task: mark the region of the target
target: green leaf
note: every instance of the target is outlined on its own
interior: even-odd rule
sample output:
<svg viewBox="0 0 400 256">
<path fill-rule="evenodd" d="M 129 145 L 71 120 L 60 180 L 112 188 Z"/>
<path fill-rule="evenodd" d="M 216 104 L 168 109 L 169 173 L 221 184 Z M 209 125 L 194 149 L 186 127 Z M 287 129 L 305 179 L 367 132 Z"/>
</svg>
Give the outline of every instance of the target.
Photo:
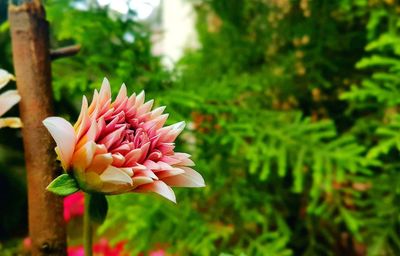
<svg viewBox="0 0 400 256">
<path fill-rule="evenodd" d="M 108 207 L 108 203 L 105 195 L 93 193 L 94 194 L 90 194 L 89 211 L 90 217 L 92 221 L 98 224 L 102 224 L 105 220 L 107 215 Z"/>
<path fill-rule="evenodd" d="M 79 189 L 78 183 L 76 181 L 71 175 L 66 174 L 62 174 L 56 178 L 48 185 L 46 189 L 51 192 L 58 195 L 62 196 L 66 196 L 74 193 L 78 191 Z"/>
</svg>

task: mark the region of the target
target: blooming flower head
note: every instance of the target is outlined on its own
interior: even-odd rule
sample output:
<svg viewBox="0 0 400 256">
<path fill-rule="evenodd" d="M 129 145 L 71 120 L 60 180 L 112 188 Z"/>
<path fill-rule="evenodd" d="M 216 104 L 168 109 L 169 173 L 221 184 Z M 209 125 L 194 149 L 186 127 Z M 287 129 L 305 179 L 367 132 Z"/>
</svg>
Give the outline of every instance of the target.
<svg viewBox="0 0 400 256">
<path fill-rule="evenodd" d="M 173 125 L 163 127 L 169 115 L 163 113 L 165 107 L 160 107 L 152 110 L 153 100 L 145 102 L 144 92 L 127 97 L 127 89 L 123 83 L 116 99 L 112 102 L 109 82 L 105 78 L 99 93 L 95 90 L 90 106 L 84 96 L 80 115 L 74 126 L 64 119 L 59 117 L 50 117 L 42 121 L 56 142 L 56 151 L 63 168 L 74 176 L 80 186 L 84 191 L 108 194 L 118 194 L 126 192 L 155 192 L 172 201 L 176 201 L 174 193 L 170 186 L 185 187 L 200 187 L 205 186 L 202 176 L 190 167 L 194 165 L 189 154 L 174 152 L 174 141 L 184 128 L 184 122 L 180 122 Z"/>
<path fill-rule="evenodd" d="M 19 93 L 15 90 L 8 90 L 0 95 L 0 117 L 5 113 L 12 107 L 19 102 L 20 98 Z M 15 128 L 21 127 L 21 122 L 19 118 L 14 117 L 11 117 L 7 118 L 0 118 L 0 128 L 4 127 L 8 127 Z M 14 80 L 14 76 L 2 69 L 0 69 L 0 89 L 4 87 L 10 80 Z"/>
</svg>

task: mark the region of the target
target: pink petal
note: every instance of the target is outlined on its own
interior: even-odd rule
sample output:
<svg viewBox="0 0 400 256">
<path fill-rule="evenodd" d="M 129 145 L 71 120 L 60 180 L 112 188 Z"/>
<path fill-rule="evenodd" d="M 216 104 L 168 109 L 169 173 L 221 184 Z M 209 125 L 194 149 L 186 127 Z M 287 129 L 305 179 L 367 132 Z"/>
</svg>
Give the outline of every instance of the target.
<svg viewBox="0 0 400 256">
<path fill-rule="evenodd" d="M 173 170 L 174 168 L 168 164 L 162 161 L 158 161 L 157 164 L 160 166 L 161 170 Z"/>
<path fill-rule="evenodd" d="M 136 98 L 133 108 L 137 109 L 142 105 L 143 105 L 145 97 L 145 95 L 144 91 L 141 91 L 136 97 Z"/>
<path fill-rule="evenodd" d="M 78 170 L 84 171 L 91 163 L 96 150 L 96 145 L 93 141 L 89 141 L 81 148 L 74 153 L 72 160 L 72 165 Z"/>
<path fill-rule="evenodd" d="M 134 172 L 139 171 L 144 171 L 148 169 L 146 166 L 140 164 L 136 164 L 136 165 L 132 167 L 132 168 Z"/>
<path fill-rule="evenodd" d="M 94 116 L 93 114 L 96 110 L 98 107 L 99 94 L 97 90 L 95 88 L 93 98 L 91 103 L 88 109 L 88 112 L 90 116 Z"/>
<path fill-rule="evenodd" d="M 102 153 L 104 154 L 99 154 L 95 155 L 90 165 L 87 169 L 86 171 L 89 172 L 94 172 L 100 174 L 113 162 L 113 158 L 111 154 L 112 153 Z"/>
<path fill-rule="evenodd" d="M 161 168 L 158 164 L 151 160 L 147 160 L 142 164 L 145 165 L 148 169 L 153 170 L 159 170 Z"/>
<path fill-rule="evenodd" d="M 165 142 L 174 142 L 177 137 L 183 130 L 185 126 L 185 122 L 183 121 L 173 125 L 162 128 L 159 131 L 162 136 L 160 140 L 160 141 Z"/>
<path fill-rule="evenodd" d="M 126 85 L 123 83 L 121 86 L 121 87 L 116 99 L 115 100 L 113 104 L 113 106 L 116 105 L 118 106 L 119 105 L 126 99 L 127 99 L 127 92 Z"/>
<path fill-rule="evenodd" d="M 153 152 L 149 154 L 148 159 L 150 160 L 157 161 L 162 157 L 162 153 L 159 151 L 153 151 Z"/>
<path fill-rule="evenodd" d="M 132 177 L 134 173 L 132 168 L 123 167 L 121 168 L 120 169 L 130 176 L 131 177 Z"/>
<path fill-rule="evenodd" d="M 127 166 L 130 166 L 134 164 L 138 161 L 142 154 L 142 150 L 139 148 L 131 151 L 127 154 L 125 156 L 126 162 L 125 162 Z"/>
<path fill-rule="evenodd" d="M 151 114 L 151 119 L 152 119 L 156 118 L 162 114 L 166 107 L 167 106 L 163 106 L 159 107 L 150 112 Z"/>
<path fill-rule="evenodd" d="M 146 184 L 138 187 L 138 188 L 135 189 L 136 192 L 154 192 L 158 194 L 175 203 L 176 203 L 176 199 L 175 195 L 173 191 L 168 185 L 161 181 L 155 181 L 152 183 Z"/>
<path fill-rule="evenodd" d="M 143 125 L 143 127 L 145 130 L 149 130 L 150 128 L 159 129 L 164 125 L 169 115 L 170 114 L 165 114 L 158 116 L 158 117 L 147 122 Z"/>
<path fill-rule="evenodd" d="M 164 180 L 165 180 L 165 178 L 174 176 L 182 174 L 186 173 L 185 172 L 185 171 L 179 168 L 174 168 L 170 170 L 165 170 L 157 172 L 156 174 L 159 179 Z"/>
<path fill-rule="evenodd" d="M 145 176 L 143 177 L 153 178 L 151 179 L 156 180 L 160 179 L 154 174 L 155 173 L 149 170 L 139 170 L 141 171 L 135 170 L 134 175 L 136 177 Z"/>
<path fill-rule="evenodd" d="M 1 116 L 6 112 L 13 106 L 19 102 L 21 98 L 16 90 L 9 90 L 0 95 L 0 116 Z"/>
<path fill-rule="evenodd" d="M 131 151 L 131 146 L 130 148 L 129 144 L 123 144 L 117 147 L 112 150 L 112 153 L 116 153 L 127 154 Z"/>
<path fill-rule="evenodd" d="M 150 142 L 145 143 L 141 148 L 140 148 L 142 152 L 140 159 L 138 161 L 139 163 L 143 162 L 146 157 L 150 147 Z"/>
<path fill-rule="evenodd" d="M 132 185 L 132 180 L 130 176 L 127 173 L 120 169 L 110 165 L 100 176 L 101 180 L 105 183 L 112 183 L 118 185 L 125 185 L 129 184 Z"/>
<path fill-rule="evenodd" d="M 111 99 L 111 91 L 110 84 L 107 78 L 104 78 L 103 81 L 99 94 L 99 103 L 104 106 L 104 103 Z"/>
<path fill-rule="evenodd" d="M 157 146 L 157 147 L 163 154 L 167 154 L 172 153 L 175 147 L 174 143 L 162 143 Z"/>
<path fill-rule="evenodd" d="M 149 101 L 144 104 L 138 108 L 137 113 L 137 114 L 139 117 L 146 113 L 150 111 L 153 105 L 154 101 L 153 99 Z"/>
<path fill-rule="evenodd" d="M 133 188 L 135 188 L 142 185 L 146 184 L 153 183 L 153 179 L 148 177 L 142 176 L 137 176 L 139 177 L 134 177 L 132 178 L 133 184 Z"/>
<path fill-rule="evenodd" d="M 131 110 L 135 109 L 132 107 L 134 107 L 136 100 L 136 95 L 134 92 L 128 99 L 127 108 L 131 109 Z"/>
<path fill-rule="evenodd" d="M 174 157 L 164 155 L 160 160 L 161 161 L 167 163 L 165 164 L 173 165 L 177 164 L 181 162 L 179 159 L 173 158 Z"/>
<path fill-rule="evenodd" d="M 175 176 L 165 178 L 163 181 L 170 186 L 179 187 L 205 187 L 205 183 L 203 178 L 199 173 L 192 169 L 188 167 L 180 167 L 180 169 L 184 169 L 185 173 Z"/>
<path fill-rule="evenodd" d="M 117 153 L 112 155 L 113 159 L 113 166 L 119 167 L 124 165 L 125 161 L 125 158 L 122 154 L 118 153 Z"/>
<path fill-rule="evenodd" d="M 121 135 L 124 130 L 125 130 L 125 126 L 122 127 L 114 131 L 106 136 L 98 143 L 103 144 L 108 148 L 110 148 L 115 142 L 121 138 Z"/>
<path fill-rule="evenodd" d="M 62 118 L 58 117 L 49 117 L 42 121 L 44 125 L 48 130 L 55 141 L 57 145 L 58 150 L 60 159 L 63 167 L 66 171 L 69 168 L 74 151 L 77 138 L 76 137 L 74 130 L 72 126 L 69 122 Z"/>
<path fill-rule="evenodd" d="M 190 159 L 190 155 L 185 153 L 181 153 L 177 152 L 178 153 L 173 153 L 175 154 L 170 157 L 180 160 L 179 165 L 188 166 L 195 166 L 195 163 Z"/>
<path fill-rule="evenodd" d="M 84 117 L 88 112 L 88 104 L 86 96 L 83 96 L 81 108 L 80 114 L 78 118 L 78 119 L 74 125 L 74 128 L 76 132 L 80 127 Z M 79 132 L 78 133 L 79 135 Z"/>
</svg>

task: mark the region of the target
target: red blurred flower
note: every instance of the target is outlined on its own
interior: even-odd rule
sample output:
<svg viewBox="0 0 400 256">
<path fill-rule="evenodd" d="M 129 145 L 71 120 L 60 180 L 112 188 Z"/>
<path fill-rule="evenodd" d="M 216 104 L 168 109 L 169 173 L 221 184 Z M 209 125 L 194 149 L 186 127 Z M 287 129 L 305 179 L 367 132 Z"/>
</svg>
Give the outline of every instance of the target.
<svg viewBox="0 0 400 256">
<path fill-rule="evenodd" d="M 82 216 L 84 212 L 84 196 L 83 192 L 78 192 L 64 198 L 64 218 L 67 223 L 71 218 L 76 217 Z"/>
<path fill-rule="evenodd" d="M 106 238 L 101 238 L 93 247 L 93 255 L 96 256 L 128 256 L 128 252 L 124 251 L 124 247 L 126 242 L 123 241 L 118 243 L 114 246 L 110 246 L 109 242 Z M 68 247 L 68 256 L 84 256 L 84 248 L 81 244 L 77 246 L 72 246 Z M 159 255 L 155 255 L 153 256 L 157 256 Z"/>
<path fill-rule="evenodd" d="M 126 256 L 129 255 L 125 252 L 124 251 L 124 247 L 126 242 L 124 241 L 119 242 L 113 247 L 110 246 L 108 240 L 104 238 L 103 238 L 99 240 L 99 242 L 94 245 L 93 250 L 94 254 L 97 255 L 97 254 L 100 256 Z"/>
<path fill-rule="evenodd" d="M 162 249 L 158 249 L 158 250 L 150 252 L 149 255 L 150 256 L 166 256 L 166 254 L 164 250 Z"/>
<path fill-rule="evenodd" d="M 70 256 L 84 256 L 84 247 L 81 245 L 77 246 L 71 246 L 67 248 L 67 255 Z"/>
</svg>

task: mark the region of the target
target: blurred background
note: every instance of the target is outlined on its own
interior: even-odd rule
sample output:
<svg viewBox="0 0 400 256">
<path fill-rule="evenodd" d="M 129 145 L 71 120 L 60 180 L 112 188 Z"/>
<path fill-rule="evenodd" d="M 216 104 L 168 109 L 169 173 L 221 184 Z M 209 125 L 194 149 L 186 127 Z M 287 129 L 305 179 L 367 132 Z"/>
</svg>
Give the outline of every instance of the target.
<svg viewBox="0 0 400 256">
<path fill-rule="evenodd" d="M 56 113 L 72 121 L 76 120 L 83 94 L 91 96 L 94 88 L 99 88 L 103 77 L 108 76 L 115 94 L 124 81 L 131 93 L 145 90 L 148 99 L 156 98 L 156 105 L 166 105 L 170 114 L 169 123 L 184 120 L 189 124 L 177 143 L 180 150 L 190 153 L 207 184 L 205 189 L 176 189 L 178 204 L 174 205 L 159 197 L 136 194 L 109 197 L 110 209 L 106 222 L 98 229 L 97 241 L 115 249 L 120 245 L 128 255 L 273 255 L 400 255 L 400 32 L 400 3 L 396 0 L 137 0 L 44 0 L 50 26 L 52 49 L 78 43 L 83 47 L 78 55 L 53 61 L 52 66 Z M 0 255 L 16 255 L 29 247 L 27 228 L 26 182 L 20 130 L 0 129 Z M 13 72 L 6 0 L 0 0 L 0 67 Z M 71 248 L 80 244 L 80 216 L 78 211 L 68 217 L 68 238 Z M 15 108 L 7 114 L 14 117 L 19 111 Z"/>
</svg>

